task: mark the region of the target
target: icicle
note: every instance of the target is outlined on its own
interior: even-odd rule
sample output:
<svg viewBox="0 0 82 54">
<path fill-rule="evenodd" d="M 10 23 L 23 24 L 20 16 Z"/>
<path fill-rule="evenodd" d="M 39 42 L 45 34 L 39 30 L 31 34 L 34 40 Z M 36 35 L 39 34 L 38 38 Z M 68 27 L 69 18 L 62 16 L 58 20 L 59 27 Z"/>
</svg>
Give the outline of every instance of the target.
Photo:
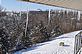
<svg viewBox="0 0 82 54">
<path fill-rule="evenodd" d="M 20 12 L 20 18 L 21 16 L 21 10 Z"/>
<path fill-rule="evenodd" d="M 28 19 L 29 9 L 28 5 L 29 7 L 29 3 L 26 4 L 28 4 L 27 9 L 27 15 L 26 22 L 25 33 L 25 38 L 27 35 L 27 31 L 28 23 Z"/>
<path fill-rule="evenodd" d="M 48 26 L 50 22 L 50 10 L 49 8 L 48 19 Z"/>
<path fill-rule="evenodd" d="M 68 16 L 68 12 L 69 12 L 67 8 L 67 14 Z"/>
<path fill-rule="evenodd" d="M 60 8 L 58 12 L 59 12 L 60 14 L 61 10 Z"/>
<path fill-rule="evenodd" d="M 69 10 L 67 8 L 67 19 L 68 17 Z"/>
<path fill-rule="evenodd" d="M 75 10 L 75 17 L 77 20 L 77 10 Z"/>
<path fill-rule="evenodd" d="M 64 10 L 62 10 L 63 14 L 64 16 Z"/>
<path fill-rule="evenodd" d="M 78 11 L 78 20 L 80 20 L 80 11 Z"/>
<path fill-rule="evenodd" d="M 74 17 L 74 10 L 72 10 L 73 14 Z"/>
<path fill-rule="evenodd" d="M 72 12 L 72 9 L 70 9 L 70 12 Z"/>
</svg>

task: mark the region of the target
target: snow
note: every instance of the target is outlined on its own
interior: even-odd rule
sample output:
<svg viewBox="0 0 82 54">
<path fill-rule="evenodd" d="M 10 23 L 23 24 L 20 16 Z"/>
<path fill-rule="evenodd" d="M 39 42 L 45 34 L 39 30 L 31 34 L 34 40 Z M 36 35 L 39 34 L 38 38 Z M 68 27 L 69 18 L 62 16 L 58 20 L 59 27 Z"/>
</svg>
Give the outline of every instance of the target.
<svg viewBox="0 0 82 54">
<path fill-rule="evenodd" d="M 82 47 L 81 49 L 81 54 L 82 54 Z"/>
<path fill-rule="evenodd" d="M 74 54 L 74 47 L 75 35 L 76 35 L 81 31 L 77 31 L 69 33 L 68 33 L 60 36 L 51 41 L 46 42 L 38 44 L 37 45 L 32 47 L 33 48 L 28 48 L 28 49 L 17 52 L 14 54 Z M 63 46 L 59 46 L 60 41 L 61 42 L 64 42 L 65 45 Z"/>
</svg>

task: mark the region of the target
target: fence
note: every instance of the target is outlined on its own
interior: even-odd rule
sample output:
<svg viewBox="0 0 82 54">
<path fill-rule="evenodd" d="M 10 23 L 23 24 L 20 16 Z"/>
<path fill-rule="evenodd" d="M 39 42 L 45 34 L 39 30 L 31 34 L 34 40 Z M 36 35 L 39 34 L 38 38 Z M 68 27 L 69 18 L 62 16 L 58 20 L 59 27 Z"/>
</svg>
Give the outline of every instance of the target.
<svg viewBox="0 0 82 54">
<path fill-rule="evenodd" d="M 77 54 L 81 48 L 81 41 L 82 31 L 78 33 L 75 37 L 75 41 L 74 50 L 74 54 Z"/>
</svg>

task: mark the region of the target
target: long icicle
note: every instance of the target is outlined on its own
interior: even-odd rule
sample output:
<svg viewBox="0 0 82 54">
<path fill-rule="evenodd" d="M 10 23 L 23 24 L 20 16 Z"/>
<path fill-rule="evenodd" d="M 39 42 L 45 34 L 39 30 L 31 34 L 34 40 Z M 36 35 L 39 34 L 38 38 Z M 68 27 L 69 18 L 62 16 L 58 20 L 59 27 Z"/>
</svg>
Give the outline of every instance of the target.
<svg viewBox="0 0 82 54">
<path fill-rule="evenodd" d="M 50 10 L 49 8 L 48 19 L 48 26 L 50 23 Z"/>
<path fill-rule="evenodd" d="M 80 11 L 78 11 L 78 20 L 80 20 Z"/>
<path fill-rule="evenodd" d="M 28 15 L 29 11 L 27 6 L 27 15 L 26 24 L 25 33 L 25 37 L 28 36 L 26 35 L 27 31 L 28 19 Z M 27 4 L 28 4 L 28 3 L 27 2 Z"/>
</svg>

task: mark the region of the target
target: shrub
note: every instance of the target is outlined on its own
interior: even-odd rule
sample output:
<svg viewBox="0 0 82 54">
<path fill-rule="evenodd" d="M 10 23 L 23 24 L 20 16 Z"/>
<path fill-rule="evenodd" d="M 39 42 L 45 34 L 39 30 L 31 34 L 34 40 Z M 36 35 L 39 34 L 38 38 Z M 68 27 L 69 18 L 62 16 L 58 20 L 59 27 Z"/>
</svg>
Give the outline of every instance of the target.
<svg viewBox="0 0 82 54">
<path fill-rule="evenodd" d="M 64 42 L 60 42 L 59 44 L 60 46 L 64 46 Z"/>
</svg>

